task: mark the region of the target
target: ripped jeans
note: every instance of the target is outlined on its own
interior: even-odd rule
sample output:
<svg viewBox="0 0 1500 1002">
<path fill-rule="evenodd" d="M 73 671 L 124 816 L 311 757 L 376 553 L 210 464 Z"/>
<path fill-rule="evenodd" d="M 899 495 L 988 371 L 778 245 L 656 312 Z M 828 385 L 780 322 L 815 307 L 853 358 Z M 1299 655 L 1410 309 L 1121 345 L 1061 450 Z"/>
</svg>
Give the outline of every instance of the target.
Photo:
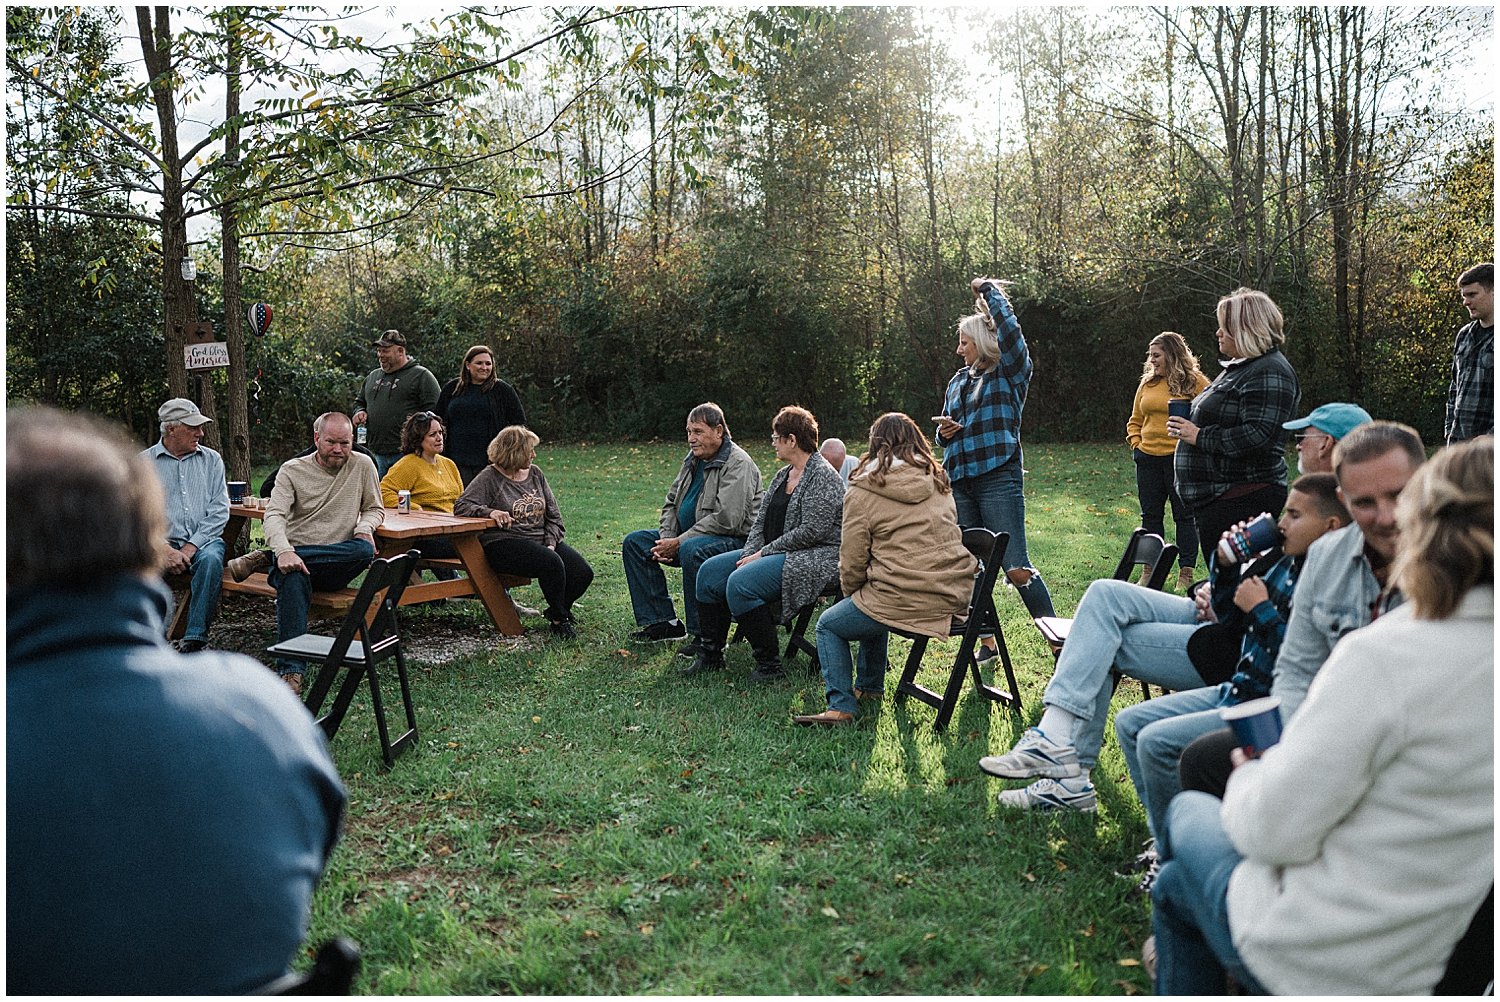
<svg viewBox="0 0 1500 1002">
<path fill-rule="evenodd" d="M 1023 486 L 1022 455 L 1019 448 L 1013 457 L 1001 466 L 974 477 L 965 477 L 952 483 L 959 525 L 966 527 L 982 527 L 994 532 L 1009 532 L 1009 540 L 1003 560 L 1005 571 L 1024 569 L 1030 571 L 1030 580 L 1024 584 L 1012 583 L 1032 618 L 1055 615 L 1050 593 L 1039 571 L 1031 566 L 1026 544 Z"/>
</svg>

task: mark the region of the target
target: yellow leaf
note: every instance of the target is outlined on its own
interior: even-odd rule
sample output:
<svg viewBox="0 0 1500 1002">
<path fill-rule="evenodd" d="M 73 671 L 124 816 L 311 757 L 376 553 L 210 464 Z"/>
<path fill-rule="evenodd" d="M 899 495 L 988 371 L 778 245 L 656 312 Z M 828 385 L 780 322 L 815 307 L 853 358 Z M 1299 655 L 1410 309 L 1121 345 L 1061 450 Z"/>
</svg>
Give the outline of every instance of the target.
<svg viewBox="0 0 1500 1002">
<path fill-rule="evenodd" d="M 1117 961 L 1118 966 L 1127 967 L 1135 967 L 1140 966 L 1141 961 L 1137 958 L 1122 958 Z"/>
<path fill-rule="evenodd" d="M 654 923 L 642 923 L 638 928 L 642 935 L 649 936 L 654 935 Z"/>
<path fill-rule="evenodd" d="M 532 720 L 533 723 L 540 723 L 542 718 L 538 715 L 533 715 Z"/>
<path fill-rule="evenodd" d="M 825 906 L 821 909 L 821 913 L 826 916 L 835 919 L 839 918 L 839 913 L 832 906 Z"/>
</svg>

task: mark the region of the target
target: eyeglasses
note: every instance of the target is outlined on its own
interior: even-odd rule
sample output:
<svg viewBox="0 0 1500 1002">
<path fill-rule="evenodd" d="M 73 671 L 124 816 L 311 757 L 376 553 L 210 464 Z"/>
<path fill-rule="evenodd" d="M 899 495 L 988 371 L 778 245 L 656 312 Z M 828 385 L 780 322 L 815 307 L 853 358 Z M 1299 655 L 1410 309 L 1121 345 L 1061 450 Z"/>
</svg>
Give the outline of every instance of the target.
<svg viewBox="0 0 1500 1002">
<path fill-rule="evenodd" d="M 775 445 L 780 443 L 786 436 L 781 435 L 773 432 L 770 438 L 771 444 Z"/>
<path fill-rule="evenodd" d="M 1309 439 L 1332 438 L 1332 436 L 1322 432 L 1314 431 L 1308 431 L 1294 436 L 1299 442 L 1308 440 Z"/>
</svg>

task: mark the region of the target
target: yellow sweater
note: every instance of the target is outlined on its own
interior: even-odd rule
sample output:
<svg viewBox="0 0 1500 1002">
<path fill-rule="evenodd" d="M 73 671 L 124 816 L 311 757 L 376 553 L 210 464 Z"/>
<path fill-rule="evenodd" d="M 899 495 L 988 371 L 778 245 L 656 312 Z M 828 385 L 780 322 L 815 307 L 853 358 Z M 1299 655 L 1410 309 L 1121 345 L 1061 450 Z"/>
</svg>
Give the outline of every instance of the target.
<svg viewBox="0 0 1500 1002">
<path fill-rule="evenodd" d="M 463 490 L 461 475 L 455 463 L 445 456 L 438 455 L 436 465 L 429 464 L 416 454 L 407 454 L 395 463 L 380 481 L 383 504 L 388 508 L 396 507 L 398 490 L 411 490 L 411 509 L 452 513 L 454 502 Z"/>
<path fill-rule="evenodd" d="M 1159 456 L 1172 455 L 1175 451 L 1177 441 L 1168 436 L 1166 423 L 1168 418 L 1167 404 L 1169 396 L 1166 379 L 1159 379 L 1137 388 L 1131 416 L 1127 424 L 1127 441 L 1132 449 L 1139 449 L 1148 455 Z M 1200 394 L 1209 384 L 1207 377 L 1200 374 L 1199 380 L 1193 392 L 1193 396 Z"/>
</svg>

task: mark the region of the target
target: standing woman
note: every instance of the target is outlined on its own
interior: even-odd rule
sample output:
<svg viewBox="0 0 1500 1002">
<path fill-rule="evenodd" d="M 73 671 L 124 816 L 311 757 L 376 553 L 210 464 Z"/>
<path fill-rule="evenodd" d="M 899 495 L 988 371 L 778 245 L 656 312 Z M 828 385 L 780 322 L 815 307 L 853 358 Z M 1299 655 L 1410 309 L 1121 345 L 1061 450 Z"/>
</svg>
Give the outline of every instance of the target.
<svg viewBox="0 0 1500 1002">
<path fill-rule="evenodd" d="M 1021 327 L 997 279 L 974 278 L 975 313 L 959 322 L 957 352 L 966 364 L 954 374 L 947 388 L 942 413 L 937 419 L 937 443 L 944 448 L 943 467 L 951 484 L 960 525 L 1010 534 L 1004 560 L 1007 576 L 1033 618 L 1054 615 L 1051 596 L 1039 572 L 1030 565 L 1026 542 L 1020 426 L 1033 366 Z M 986 636 L 980 659 L 996 656 L 996 641 Z"/>
<path fill-rule="evenodd" d="M 1219 376 L 1194 401 L 1190 418 L 1168 418 L 1168 435 L 1179 442 L 1174 458 L 1176 491 L 1193 516 L 1206 565 L 1212 566 L 1213 550 L 1226 529 L 1265 511 L 1279 517 L 1288 494 L 1284 423 L 1295 418 L 1300 392 L 1297 376 L 1279 346 L 1285 341 L 1282 312 L 1266 293 L 1242 287 L 1221 298 L 1217 305 L 1219 350 L 1228 360 Z"/>
<path fill-rule="evenodd" d="M 754 652 L 755 666 L 749 680 L 760 683 L 784 676 L 772 606 L 779 602 L 782 622 L 813 602 L 838 575 L 840 529 L 845 486 L 839 474 L 818 451 L 819 429 L 813 414 L 799 406 L 782 407 L 773 420 L 771 438 L 777 459 L 786 464 L 778 471 L 764 497 L 743 548 L 715 555 L 704 562 L 695 579 L 701 642 L 695 662 L 681 673 L 689 676 L 722 668 L 731 618 L 737 619 Z"/>
<path fill-rule="evenodd" d="M 882 697 L 887 669 L 887 641 L 891 626 L 935 638 L 948 637 L 952 618 L 966 611 L 978 562 L 962 543 L 953 493 L 921 430 L 906 414 L 891 412 L 880 416 L 870 429 L 868 452 L 852 472 L 844 504 L 838 563 L 840 587 L 846 597 L 820 615 L 816 628 L 816 643 L 826 687 L 829 709 L 822 713 L 794 716 L 794 723 L 806 726 L 835 726 L 853 723 L 860 699 Z M 849 645 L 856 639 L 860 644 L 857 676 Z"/>
<path fill-rule="evenodd" d="M 1179 556 L 1179 587 L 1185 591 L 1191 583 L 1200 545 L 1192 516 L 1175 489 L 1174 457 L 1177 441 L 1167 434 L 1168 399 L 1193 399 L 1210 384 L 1181 334 L 1167 330 L 1152 339 L 1127 426 L 1127 440 L 1133 451 L 1142 525 L 1147 531 L 1164 537 L 1164 508 L 1170 498 Z"/>
<path fill-rule="evenodd" d="M 459 376 L 443 386 L 433 411 L 445 422 L 448 435 L 447 454 L 457 464 L 464 485 L 468 485 L 489 463 L 487 456 L 489 445 L 501 429 L 514 425 L 526 425 L 526 416 L 518 396 L 511 385 L 495 376 L 494 354 L 486 344 L 472 346 L 467 352 Z"/>
<path fill-rule="evenodd" d="M 501 430 L 488 447 L 489 464 L 468 486 L 453 507 L 455 515 L 492 519 L 497 527 L 480 535 L 487 560 L 497 573 L 535 578 L 549 604 L 544 613 L 554 634 L 565 640 L 576 636 L 572 606 L 593 581 L 593 571 L 582 555 L 563 541 L 565 531 L 557 503 L 540 468 L 533 465 L 539 436 L 523 426 L 510 426 Z"/>
</svg>

